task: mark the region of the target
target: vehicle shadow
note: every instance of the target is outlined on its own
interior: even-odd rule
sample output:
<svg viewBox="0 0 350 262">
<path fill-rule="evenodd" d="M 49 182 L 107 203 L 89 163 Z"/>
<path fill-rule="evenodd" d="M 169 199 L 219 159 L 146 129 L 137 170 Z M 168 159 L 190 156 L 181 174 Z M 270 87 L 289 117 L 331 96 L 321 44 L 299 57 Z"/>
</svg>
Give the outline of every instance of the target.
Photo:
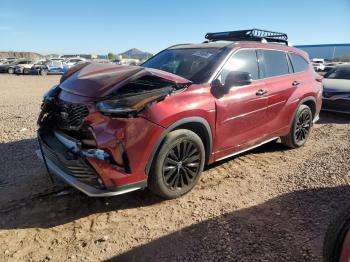
<svg viewBox="0 0 350 262">
<path fill-rule="evenodd" d="M 331 112 L 322 111 L 320 115 L 320 120 L 316 123 L 319 124 L 350 124 L 350 115 L 346 114 L 337 113 Z"/>
<path fill-rule="evenodd" d="M 0 211 L 2 206 L 9 202 L 27 198 L 34 194 L 45 191 L 48 189 L 52 188 L 48 178 L 45 174 L 45 170 L 40 162 L 37 158 L 34 152 L 38 147 L 36 139 L 24 139 L 22 140 L 5 143 L 0 143 Z"/>
<path fill-rule="evenodd" d="M 247 155 L 252 154 L 258 154 L 267 153 L 278 152 L 287 151 L 291 149 L 287 147 L 282 144 L 277 140 L 262 145 L 258 147 L 244 152 L 230 157 L 224 159 L 213 163 L 205 167 L 205 170 L 209 170 L 213 168 L 215 168 L 225 163 L 233 160 L 236 158 Z"/>
<path fill-rule="evenodd" d="M 310 189 L 283 194 L 264 203 L 246 209 L 240 210 L 198 223 L 160 238 L 121 254 L 106 260 L 110 262 L 117 261 L 322 261 L 322 251 L 323 239 L 328 226 L 335 214 L 348 204 L 350 193 L 350 186 L 338 186 L 340 187 Z"/>
<path fill-rule="evenodd" d="M 36 139 L 27 139 L 14 142 L 0 144 L 0 160 L 2 164 L 0 168 L 0 229 L 34 228 L 48 228 L 68 223 L 86 216 L 93 214 L 125 209 L 142 207 L 157 204 L 163 200 L 152 194 L 148 190 L 138 191 L 123 195 L 107 198 L 91 198 L 70 187 L 56 179 L 55 185 L 51 184 L 47 176 L 43 163 L 36 157 L 34 152 L 38 147 Z M 261 153 L 289 150 L 279 143 L 272 142 L 242 154 Z M 232 157 L 225 160 L 210 165 L 207 169 L 212 169 L 236 157 Z"/>
<path fill-rule="evenodd" d="M 51 183 L 42 161 L 37 158 L 35 151 L 38 147 L 36 139 L 25 139 L 23 140 L 6 143 L 0 143 L 0 229 L 31 228 L 36 227 L 43 228 L 47 228 L 67 223 L 94 213 L 107 212 L 113 210 L 151 205 L 160 202 L 161 199 L 148 192 L 142 191 L 138 191 L 124 195 L 107 198 L 90 198 L 64 183 L 54 175 L 54 184 Z"/>
<path fill-rule="evenodd" d="M 43 164 L 35 155 L 35 151 L 38 147 L 36 139 L 27 139 L 14 142 L 0 144 L 0 159 L 2 164 L 0 167 L 0 210 L 0 229 L 31 228 L 35 227 L 44 228 L 49 228 L 54 226 L 61 225 L 92 214 L 138 207 L 153 205 L 164 200 L 152 194 L 148 189 L 141 190 L 118 196 L 106 198 L 91 198 L 64 183 L 54 175 L 54 184 L 51 183 Z M 280 144 L 273 142 L 242 154 L 270 152 L 285 150 L 287 149 Z M 235 156 L 210 165 L 207 169 L 211 169 L 235 158 Z"/>
</svg>

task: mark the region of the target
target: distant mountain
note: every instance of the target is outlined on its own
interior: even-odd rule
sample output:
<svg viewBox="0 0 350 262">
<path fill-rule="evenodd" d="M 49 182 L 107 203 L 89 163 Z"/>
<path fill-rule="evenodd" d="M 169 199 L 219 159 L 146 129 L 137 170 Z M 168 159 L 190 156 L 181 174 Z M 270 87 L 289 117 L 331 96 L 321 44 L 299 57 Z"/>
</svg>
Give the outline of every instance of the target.
<svg viewBox="0 0 350 262">
<path fill-rule="evenodd" d="M 27 59 L 36 60 L 41 59 L 43 56 L 37 53 L 31 52 L 15 52 L 12 51 L 8 52 L 0 52 L 0 58 L 10 58 L 8 57 L 15 58 L 23 58 Z"/>
<path fill-rule="evenodd" d="M 129 58 L 136 59 L 145 60 L 151 57 L 154 54 L 148 53 L 150 52 L 145 52 L 135 48 L 133 48 L 119 54 L 120 55 L 124 58 Z"/>
</svg>

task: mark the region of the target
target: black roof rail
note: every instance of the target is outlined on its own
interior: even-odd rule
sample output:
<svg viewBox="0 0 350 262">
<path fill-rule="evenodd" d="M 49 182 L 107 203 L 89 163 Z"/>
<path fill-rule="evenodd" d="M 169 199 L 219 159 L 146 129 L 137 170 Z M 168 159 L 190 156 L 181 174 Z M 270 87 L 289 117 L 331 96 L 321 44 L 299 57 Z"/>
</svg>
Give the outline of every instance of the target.
<svg viewBox="0 0 350 262">
<path fill-rule="evenodd" d="M 207 33 L 205 36 L 206 39 L 210 41 L 218 41 L 222 40 L 227 41 L 259 41 L 274 42 L 283 43 L 287 45 L 288 45 L 288 37 L 286 33 L 277 32 L 259 29 L 249 29 L 247 30 L 231 31 L 225 32 Z"/>
</svg>

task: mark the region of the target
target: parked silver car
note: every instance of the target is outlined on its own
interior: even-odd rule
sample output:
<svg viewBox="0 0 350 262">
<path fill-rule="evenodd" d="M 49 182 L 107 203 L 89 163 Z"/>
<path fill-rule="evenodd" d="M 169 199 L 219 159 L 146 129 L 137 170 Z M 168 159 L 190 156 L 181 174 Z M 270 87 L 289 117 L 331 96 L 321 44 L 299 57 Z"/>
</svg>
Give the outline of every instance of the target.
<svg viewBox="0 0 350 262">
<path fill-rule="evenodd" d="M 325 74 L 323 82 L 324 86 L 323 95 L 323 104 L 322 109 L 325 111 L 330 111 L 350 114 L 350 64 L 346 65 L 341 65 L 334 68 L 326 74 Z"/>
</svg>

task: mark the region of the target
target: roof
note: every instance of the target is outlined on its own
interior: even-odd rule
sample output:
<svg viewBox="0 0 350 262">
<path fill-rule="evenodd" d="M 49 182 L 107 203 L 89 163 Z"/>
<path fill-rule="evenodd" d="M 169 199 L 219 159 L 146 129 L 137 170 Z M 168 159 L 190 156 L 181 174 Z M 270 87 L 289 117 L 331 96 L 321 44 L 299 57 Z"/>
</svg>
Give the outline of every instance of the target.
<svg viewBox="0 0 350 262">
<path fill-rule="evenodd" d="M 172 46 L 167 49 L 183 49 L 200 48 L 221 48 L 229 45 L 233 43 L 232 42 L 226 41 L 220 41 L 216 42 L 212 42 L 195 44 L 181 44 Z"/>
<path fill-rule="evenodd" d="M 299 54 L 303 56 L 308 59 L 309 57 L 307 53 L 295 47 L 285 45 L 277 43 L 263 43 L 259 41 L 238 41 L 234 42 L 228 41 L 217 41 L 213 42 L 205 42 L 197 44 L 181 44 L 172 46 L 167 49 L 178 49 L 211 48 L 221 48 L 225 47 L 233 49 L 238 48 L 260 48 L 280 50 L 294 52 Z"/>
</svg>

